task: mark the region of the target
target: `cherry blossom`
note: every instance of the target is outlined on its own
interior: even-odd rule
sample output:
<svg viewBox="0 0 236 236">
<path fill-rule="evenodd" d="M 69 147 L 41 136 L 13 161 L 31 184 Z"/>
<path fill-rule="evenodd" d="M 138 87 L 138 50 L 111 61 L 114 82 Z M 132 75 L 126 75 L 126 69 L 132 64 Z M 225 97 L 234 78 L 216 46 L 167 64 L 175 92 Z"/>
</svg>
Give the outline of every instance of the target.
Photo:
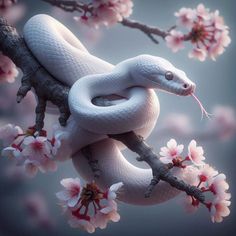
<svg viewBox="0 0 236 236">
<path fill-rule="evenodd" d="M 29 136 L 24 139 L 23 143 L 25 146 L 25 147 L 22 152 L 24 156 L 26 156 L 30 158 L 28 159 L 36 160 L 38 161 L 46 157 L 48 157 L 51 155 L 50 151 L 50 147 L 47 141 L 47 138 L 42 136 L 35 137 L 33 136 Z"/>
<path fill-rule="evenodd" d="M 25 209 L 29 220 L 32 225 L 35 226 L 46 228 L 46 229 L 51 228 L 54 226 L 54 221 L 53 223 L 52 217 L 49 211 L 48 205 L 43 195 L 37 192 L 32 192 L 34 193 L 27 194 L 24 198 L 23 202 L 23 206 Z"/>
<path fill-rule="evenodd" d="M 231 107 L 227 106 L 223 106 L 217 105 L 219 106 L 215 106 L 212 113 L 212 119 L 209 123 L 209 131 L 214 131 L 219 138 L 223 140 L 227 140 L 228 139 L 234 135 L 236 131 L 236 117 L 235 110 Z"/>
<path fill-rule="evenodd" d="M 193 140 L 189 143 L 188 148 L 188 158 L 196 165 L 200 165 L 204 164 L 203 160 L 205 160 L 205 157 L 203 156 L 204 152 L 202 147 L 201 146 L 197 146 L 197 144 L 195 140 Z"/>
<path fill-rule="evenodd" d="M 106 191 L 102 191 L 94 182 L 83 185 L 79 182 L 81 181 L 77 178 L 74 179 L 70 178 L 64 179 L 60 182 L 66 189 L 55 194 L 60 201 L 60 204 L 64 210 L 69 219 L 68 223 L 69 223 L 71 227 L 79 228 L 85 230 L 90 233 L 93 233 L 97 227 L 102 229 L 106 228 L 108 221 L 118 222 L 121 216 L 117 213 L 117 203 L 115 202 L 119 189 L 124 185 L 121 183 L 116 183 L 109 187 Z"/>
<path fill-rule="evenodd" d="M 103 208 L 100 210 L 98 212 L 92 219 L 92 222 L 96 229 L 98 227 L 102 229 L 103 229 L 107 227 L 107 223 L 110 221 L 114 222 L 118 222 L 120 220 L 120 216 L 117 211 L 117 206 L 116 202 L 112 201 L 109 201 L 108 204 L 108 206 Z"/>
<path fill-rule="evenodd" d="M 204 165 L 199 167 L 199 169 L 198 176 L 200 181 L 203 182 L 209 181 L 211 179 L 218 174 L 218 171 L 214 169 L 214 168 L 207 164 Z"/>
<path fill-rule="evenodd" d="M 117 198 L 117 193 L 119 189 L 124 185 L 122 184 L 124 183 L 121 182 L 111 185 L 106 194 L 106 198 L 109 200 L 113 200 Z"/>
<path fill-rule="evenodd" d="M 184 114 L 172 113 L 165 117 L 165 118 L 162 129 L 167 129 L 177 134 L 184 135 L 189 134 L 192 130 L 192 125 L 190 120 L 188 116 Z"/>
<path fill-rule="evenodd" d="M 70 207 L 74 207 L 78 202 L 80 198 L 81 188 L 81 186 L 79 178 L 71 179 L 73 178 L 69 178 L 61 180 L 61 185 L 66 189 L 57 193 L 56 194 L 57 198 L 61 200 L 62 201 L 66 202 L 66 204 Z"/>
<path fill-rule="evenodd" d="M 26 11 L 26 5 L 22 3 L 15 4 L 17 1 L 2 0 L 0 4 L 0 15 L 6 19 L 9 23 L 13 25 L 17 23 L 24 15 Z"/>
<path fill-rule="evenodd" d="M 18 70 L 17 70 L 15 65 L 8 57 L 4 55 L 0 52 L 0 82 L 4 82 L 13 83 L 18 75 Z"/>
<path fill-rule="evenodd" d="M 35 177 L 38 172 L 40 164 L 40 163 L 34 160 L 25 160 L 24 165 L 25 172 L 27 176 L 31 178 Z"/>
<path fill-rule="evenodd" d="M 177 22 L 178 24 L 186 27 L 187 28 L 191 28 L 193 24 L 195 16 L 196 16 L 196 14 L 194 10 L 190 8 L 186 8 L 184 7 L 180 9 L 178 13 L 177 11 L 174 15 L 178 18 Z"/>
<path fill-rule="evenodd" d="M 209 9 L 205 8 L 205 7 L 203 4 L 199 4 L 196 9 L 196 15 L 201 18 L 205 20 L 208 20 L 210 16 L 209 15 Z"/>
<path fill-rule="evenodd" d="M 180 51 L 179 50 L 184 48 L 184 43 L 183 45 L 184 40 L 183 36 L 184 36 L 182 32 L 174 30 L 171 30 L 169 34 L 165 39 L 168 47 L 172 49 L 173 53 L 174 52 Z"/>
<path fill-rule="evenodd" d="M 39 170 L 44 173 L 49 171 L 53 172 L 57 170 L 57 166 L 54 159 L 61 144 L 61 140 L 66 134 L 62 132 L 55 132 L 51 140 L 47 138 L 47 131 L 43 130 L 39 132 L 36 132 L 35 127 L 29 127 L 24 134 L 20 127 L 9 124 L 0 129 L 0 136 L 5 144 L 2 153 L 3 156 L 14 159 L 18 165 L 20 165 L 24 167 L 26 174 L 30 177 L 34 177 Z"/>
<path fill-rule="evenodd" d="M 213 202 L 209 205 L 211 205 L 210 207 L 211 219 L 213 223 L 216 222 L 222 222 L 223 218 L 224 217 L 228 216 L 230 213 L 230 211 L 228 207 L 230 206 L 231 202 L 227 200 L 223 200 L 219 198 L 217 198 L 213 200 Z"/>
<path fill-rule="evenodd" d="M 15 165 L 10 165 L 6 168 L 5 172 L 5 176 L 10 179 L 16 182 L 18 182 L 26 179 L 27 175 L 26 176 L 25 170 L 23 166 Z"/>
<path fill-rule="evenodd" d="M 182 179 L 187 183 L 191 185 L 192 185 L 196 186 L 199 182 L 199 170 L 196 166 L 190 165 L 186 167 L 183 172 L 184 172 L 183 175 Z"/>
<path fill-rule="evenodd" d="M 14 141 L 17 136 L 23 133 L 22 129 L 18 126 L 15 126 L 11 124 L 8 124 L 0 128 L 0 138 L 2 141 L 4 146 L 8 146 L 9 145 Z"/>
<path fill-rule="evenodd" d="M 219 198 L 224 198 L 229 194 L 226 194 L 226 190 L 230 189 L 229 188 L 229 186 L 227 182 L 226 181 L 226 176 L 224 174 L 220 174 L 218 175 L 212 179 L 210 179 L 209 184 L 210 187 L 209 188 L 213 194 L 214 194 Z"/>
<path fill-rule="evenodd" d="M 182 26 L 187 30 L 186 34 L 181 31 L 172 30 L 166 38 L 167 46 L 171 48 L 175 52 L 183 48 L 183 41 L 188 41 L 192 44 L 193 48 L 188 54 L 190 58 L 195 58 L 201 61 L 203 61 L 208 57 L 215 61 L 217 56 L 223 53 L 226 47 L 230 44 L 231 40 L 229 36 L 229 28 L 225 25 L 223 17 L 219 16 L 219 11 L 211 12 L 203 4 L 199 4 L 196 9 L 186 8 L 181 8 L 178 12 L 174 13 L 177 18 L 177 25 Z"/>
<path fill-rule="evenodd" d="M 132 12 L 133 2 L 130 0 L 115 0 L 117 1 L 111 0 L 96 0 L 92 2 L 91 1 L 90 8 L 86 11 L 84 11 L 84 14 L 80 17 L 74 17 L 75 20 L 88 26 L 97 28 L 102 25 L 109 26 L 113 25 L 118 22 L 122 21 L 122 19 L 128 17 Z"/>
<path fill-rule="evenodd" d="M 69 225 L 73 228 L 79 228 L 83 230 L 88 232 L 89 233 L 94 233 L 95 231 L 95 227 L 89 220 L 81 219 L 75 216 L 71 215 L 69 220 L 68 221 Z"/>
<path fill-rule="evenodd" d="M 228 192 L 229 186 L 226 180 L 226 176 L 223 174 L 219 174 L 218 171 L 209 165 L 204 163 L 205 157 L 203 156 L 204 152 L 203 148 L 201 146 L 197 146 L 195 139 L 191 141 L 188 146 L 188 154 L 185 158 L 181 156 L 183 151 L 184 145 L 177 145 L 177 143 L 173 138 L 167 143 L 167 147 L 162 147 L 160 153 L 160 160 L 166 163 L 172 162 L 172 174 L 186 183 L 199 189 L 203 193 L 209 193 L 205 201 L 201 202 L 193 196 L 187 195 L 183 198 L 182 202 L 186 211 L 189 213 L 192 213 L 199 209 L 200 203 L 204 206 L 210 211 L 212 220 L 214 222 L 218 222 L 222 221 L 222 217 L 227 216 L 230 212 L 228 208 L 230 204 L 229 200 L 231 196 Z"/>
<path fill-rule="evenodd" d="M 177 143 L 175 139 L 172 139 L 167 142 L 167 147 L 162 147 L 160 153 L 161 157 L 160 160 L 165 163 L 169 163 L 172 162 L 173 159 L 177 157 L 182 153 L 184 147 L 181 143 L 181 145 L 177 145 Z"/>
<path fill-rule="evenodd" d="M 206 59 L 207 55 L 206 51 L 204 49 L 200 48 L 193 48 L 192 51 L 190 51 L 188 55 L 190 59 L 191 58 L 196 58 L 200 61 L 204 61 Z"/>
<path fill-rule="evenodd" d="M 199 201 L 198 201 L 192 197 L 187 195 L 186 195 L 183 200 L 183 204 L 185 209 L 187 213 L 193 213 L 197 211 L 199 207 Z"/>
<path fill-rule="evenodd" d="M 13 4 L 17 2 L 17 0 L 0 0 L 0 12 L 5 10 L 12 6 Z"/>
<path fill-rule="evenodd" d="M 22 157 L 22 153 L 20 149 L 16 146 L 15 147 L 9 146 L 11 147 L 7 147 L 3 149 L 1 154 L 3 155 L 1 156 L 7 157 L 12 159 L 16 158 L 14 159 L 20 159 Z"/>
</svg>

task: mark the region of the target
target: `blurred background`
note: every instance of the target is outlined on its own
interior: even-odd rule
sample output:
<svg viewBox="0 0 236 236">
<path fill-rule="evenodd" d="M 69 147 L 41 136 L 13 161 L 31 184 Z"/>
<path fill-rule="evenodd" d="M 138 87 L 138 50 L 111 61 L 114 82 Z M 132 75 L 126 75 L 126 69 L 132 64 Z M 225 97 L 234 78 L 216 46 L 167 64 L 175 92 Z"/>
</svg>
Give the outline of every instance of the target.
<svg viewBox="0 0 236 236">
<path fill-rule="evenodd" d="M 175 138 L 177 142 L 187 145 L 193 137 L 204 147 L 206 162 L 213 166 L 220 172 L 226 174 L 232 196 L 231 213 L 222 223 L 212 223 L 209 214 L 206 209 L 202 207 L 192 215 L 187 214 L 181 204 L 179 197 L 160 205 L 145 207 L 133 206 L 121 203 L 119 204 L 120 222 L 109 224 L 106 230 L 96 230 L 96 235 L 111 235 L 116 236 L 123 234 L 140 236 L 145 235 L 197 235 L 236 235 L 236 189 L 235 185 L 236 175 L 235 167 L 236 149 L 236 140 L 234 126 L 227 126 L 227 130 L 213 132 L 211 128 L 212 123 L 205 118 L 201 121 L 201 113 L 199 107 L 191 97 L 178 97 L 162 92 L 158 92 L 161 107 L 161 111 L 157 126 L 147 141 L 153 147 L 156 152 L 171 138 Z M 227 111 L 236 109 L 236 82 L 235 55 L 236 43 L 235 39 L 236 31 L 235 25 L 236 19 L 236 2 L 232 0 L 221 1 L 217 0 L 200 1 L 211 10 L 219 10 L 230 30 L 231 43 L 223 55 L 219 56 L 215 62 L 210 60 L 203 62 L 188 59 L 187 49 L 175 54 L 160 40 L 160 45 L 155 45 L 142 32 L 124 27 L 118 24 L 108 29 L 94 30 L 80 25 L 73 20 L 74 13 L 66 13 L 39 0 L 19 0 L 20 10 L 13 13 L 13 21 L 20 33 L 26 21 L 34 15 L 42 13 L 51 15 L 67 26 L 76 34 L 91 53 L 114 64 L 131 57 L 144 53 L 163 57 L 169 60 L 177 67 L 185 71 L 189 78 L 197 84 L 196 93 L 203 103 L 207 110 L 211 112 L 216 105 L 222 116 L 220 122 L 230 116 L 230 121 L 234 122 L 232 114 Z M 55 193 L 61 189 L 59 182 L 63 178 L 79 176 L 70 161 L 59 164 L 59 170 L 55 173 L 38 174 L 34 179 L 26 179 L 21 170 L 11 165 L 9 160 L 0 158 L 0 236 L 55 235 L 59 236 L 74 235 L 87 235 L 87 233 L 79 230 L 70 228 L 57 203 Z M 130 18 L 165 29 L 173 25 L 176 19 L 173 14 L 183 6 L 194 8 L 201 2 L 194 0 L 190 1 L 186 0 L 179 1 L 175 0 L 152 0 L 146 1 L 134 0 L 134 6 L 133 13 Z M 0 85 L 0 124 L 14 123 L 25 128 L 34 123 L 34 112 L 35 102 L 33 94 L 29 95 L 20 105 L 16 105 L 15 96 L 21 76 L 20 74 L 18 79 L 14 84 Z M 147 168 L 144 164 L 136 162 L 133 154 L 125 150 L 126 157 L 134 164 Z M 51 127 L 57 118 L 49 115 L 47 117 L 46 127 Z"/>
</svg>

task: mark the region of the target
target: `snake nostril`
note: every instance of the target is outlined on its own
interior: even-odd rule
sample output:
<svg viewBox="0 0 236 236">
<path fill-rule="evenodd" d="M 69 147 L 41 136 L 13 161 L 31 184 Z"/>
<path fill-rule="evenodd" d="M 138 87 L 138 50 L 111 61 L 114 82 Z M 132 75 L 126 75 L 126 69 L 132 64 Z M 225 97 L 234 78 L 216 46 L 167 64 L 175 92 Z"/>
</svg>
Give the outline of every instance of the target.
<svg viewBox="0 0 236 236">
<path fill-rule="evenodd" d="M 190 86 L 188 84 L 184 84 L 183 86 L 184 88 L 188 88 Z"/>
</svg>

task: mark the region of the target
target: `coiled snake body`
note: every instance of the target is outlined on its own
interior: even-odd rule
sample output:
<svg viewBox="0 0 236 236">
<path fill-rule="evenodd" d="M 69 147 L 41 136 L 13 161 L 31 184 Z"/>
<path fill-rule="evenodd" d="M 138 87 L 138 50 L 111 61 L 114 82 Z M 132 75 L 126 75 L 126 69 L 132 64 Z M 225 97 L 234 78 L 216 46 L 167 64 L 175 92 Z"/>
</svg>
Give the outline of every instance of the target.
<svg viewBox="0 0 236 236">
<path fill-rule="evenodd" d="M 150 198 L 144 198 L 144 193 L 152 177 L 151 170 L 138 168 L 127 161 L 121 153 L 122 147 L 115 141 L 108 138 L 105 134 L 114 134 L 127 132 L 132 130 L 146 138 L 152 132 L 159 114 L 159 102 L 153 89 L 158 88 L 179 95 L 187 95 L 191 94 L 195 86 L 186 76 L 184 72 L 176 68 L 165 59 L 148 55 L 141 55 L 122 62 L 114 66 L 90 54 L 75 36 L 63 25 L 48 15 L 38 15 L 31 18 L 24 27 L 24 38 L 29 48 L 42 65 L 56 78 L 66 84 L 72 86 L 69 95 L 69 104 L 72 115 L 65 130 L 69 133 L 68 139 L 63 143 L 58 155 L 72 156 L 74 164 L 80 175 L 88 181 L 93 180 L 93 174 L 87 160 L 81 152 L 81 148 L 90 145 L 93 157 L 98 160 L 101 174 L 97 182 L 101 188 L 106 188 L 112 184 L 120 181 L 124 183 L 123 190 L 118 199 L 131 204 L 147 205 L 156 204 L 175 197 L 179 192 L 167 183 L 161 182 L 157 185 Z M 105 97 L 111 100 L 113 106 L 96 106 L 93 101 L 98 97 Z"/>
</svg>

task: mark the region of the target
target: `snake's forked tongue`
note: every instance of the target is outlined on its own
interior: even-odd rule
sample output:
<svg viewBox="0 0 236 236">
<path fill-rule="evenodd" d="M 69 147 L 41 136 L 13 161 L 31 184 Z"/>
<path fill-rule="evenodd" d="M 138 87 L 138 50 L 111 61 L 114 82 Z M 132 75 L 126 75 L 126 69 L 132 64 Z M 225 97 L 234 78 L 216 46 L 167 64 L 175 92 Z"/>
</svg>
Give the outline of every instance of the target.
<svg viewBox="0 0 236 236">
<path fill-rule="evenodd" d="M 191 93 L 191 95 L 197 102 L 200 107 L 202 115 L 201 113 L 201 119 L 203 119 L 204 114 L 209 120 L 211 115 L 211 114 L 206 111 L 206 110 L 199 99 L 198 98 L 194 93 Z"/>
</svg>

